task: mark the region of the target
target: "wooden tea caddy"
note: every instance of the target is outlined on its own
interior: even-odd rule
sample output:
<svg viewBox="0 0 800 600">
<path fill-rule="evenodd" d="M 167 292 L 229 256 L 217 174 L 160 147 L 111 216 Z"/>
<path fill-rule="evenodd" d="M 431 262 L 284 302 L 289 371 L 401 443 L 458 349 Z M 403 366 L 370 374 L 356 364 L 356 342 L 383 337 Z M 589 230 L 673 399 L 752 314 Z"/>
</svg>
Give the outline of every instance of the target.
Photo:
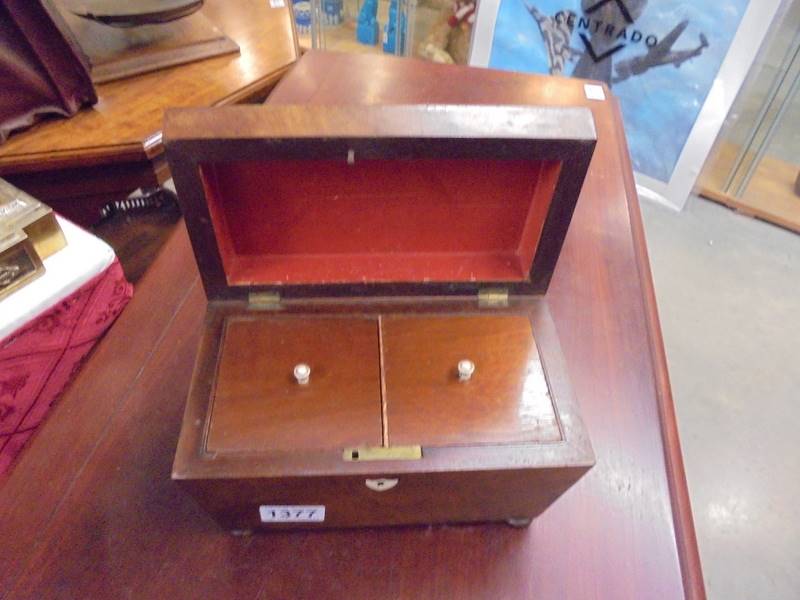
<svg viewBox="0 0 800 600">
<path fill-rule="evenodd" d="M 364 526 L 420 523 L 498 521 L 525 526 L 593 466 L 594 456 L 571 391 L 556 331 L 547 309 L 547 290 L 596 142 L 592 112 L 578 107 L 468 106 L 263 106 L 169 110 L 164 131 L 166 151 L 207 296 L 208 309 L 172 474 L 224 527 L 236 532 L 258 529 Z"/>
</svg>

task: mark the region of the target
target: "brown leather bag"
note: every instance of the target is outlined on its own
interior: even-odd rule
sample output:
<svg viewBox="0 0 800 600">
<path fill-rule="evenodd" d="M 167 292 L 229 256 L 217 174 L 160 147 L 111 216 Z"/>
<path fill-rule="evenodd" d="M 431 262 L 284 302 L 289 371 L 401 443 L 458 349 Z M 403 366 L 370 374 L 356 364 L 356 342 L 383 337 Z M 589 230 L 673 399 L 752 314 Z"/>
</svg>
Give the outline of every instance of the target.
<svg viewBox="0 0 800 600">
<path fill-rule="evenodd" d="M 49 114 L 71 116 L 85 104 L 95 104 L 97 97 L 89 73 L 88 62 L 71 33 L 50 0 L 0 0 L 0 144 L 14 130 L 29 126 L 39 117 Z"/>
</svg>

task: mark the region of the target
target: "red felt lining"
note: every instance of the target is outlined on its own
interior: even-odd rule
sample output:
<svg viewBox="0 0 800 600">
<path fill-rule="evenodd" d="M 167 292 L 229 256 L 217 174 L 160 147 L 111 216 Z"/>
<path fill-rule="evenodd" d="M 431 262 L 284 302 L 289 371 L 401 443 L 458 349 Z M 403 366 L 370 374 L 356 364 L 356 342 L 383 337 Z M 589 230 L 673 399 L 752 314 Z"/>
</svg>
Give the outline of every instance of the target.
<svg viewBox="0 0 800 600">
<path fill-rule="evenodd" d="M 361 160 L 352 165 L 332 160 L 243 161 L 202 165 L 200 173 L 229 285 L 350 283 L 357 282 L 401 282 L 526 281 L 561 166 L 558 160 L 411 159 L 407 160 Z"/>
</svg>

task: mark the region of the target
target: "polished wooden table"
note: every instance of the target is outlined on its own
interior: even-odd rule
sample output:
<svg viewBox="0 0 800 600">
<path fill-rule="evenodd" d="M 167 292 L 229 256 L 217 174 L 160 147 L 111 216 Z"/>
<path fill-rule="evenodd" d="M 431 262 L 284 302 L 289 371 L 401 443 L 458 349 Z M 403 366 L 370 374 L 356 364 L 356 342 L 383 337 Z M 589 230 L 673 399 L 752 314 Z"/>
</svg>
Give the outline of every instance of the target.
<svg viewBox="0 0 800 600">
<path fill-rule="evenodd" d="M 582 82 L 428 64 L 406 59 L 308 54 L 280 84 L 271 102 L 400 102 L 547 103 L 557 98 L 593 108 L 599 144 L 547 297 L 561 341 L 570 377 L 597 456 L 597 465 L 526 530 L 497 525 L 417 527 L 263 534 L 239 539 L 222 530 L 169 479 L 171 468 L 206 302 L 184 227 L 179 228 L 144 279 L 132 302 L 84 368 L 0 490 L 0 596 L 7 598 L 294 598 L 639 599 L 704 598 L 704 591 L 638 203 L 616 101 L 586 101 Z"/>
<path fill-rule="evenodd" d="M 84 109 L 71 119 L 50 119 L 14 136 L 0 146 L 0 175 L 72 219 L 87 225 L 98 220 L 100 207 L 113 200 L 123 199 L 137 188 L 158 186 L 170 176 L 164 160 L 160 133 L 164 109 L 173 106 L 207 106 L 228 104 L 263 98 L 298 56 L 289 3 L 280 8 L 271 8 L 269 0 L 206 0 L 203 11 L 208 19 L 239 45 L 240 53 L 220 56 L 96 86 L 100 101 L 93 107 Z"/>
</svg>

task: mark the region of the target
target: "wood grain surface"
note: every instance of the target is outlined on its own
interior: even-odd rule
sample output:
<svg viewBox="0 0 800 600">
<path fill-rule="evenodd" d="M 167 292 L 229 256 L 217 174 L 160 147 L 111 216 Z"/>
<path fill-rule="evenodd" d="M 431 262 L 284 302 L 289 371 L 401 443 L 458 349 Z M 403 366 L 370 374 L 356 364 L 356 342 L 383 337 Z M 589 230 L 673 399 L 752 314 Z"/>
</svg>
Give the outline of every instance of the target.
<svg viewBox="0 0 800 600">
<path fill-rule="evenodd" d="M 268 80 L 276 80 L 297 57 L 289 8 L 274 8 L 261 0 L 237 0 L 234 4 L 223 0 L 207 0 L 201 13 L 238 44 L 241 52 L 163 70 L 96 86 L 100 102 L 70 119 L 52 119 L 12 137 L 0 147 L 0 174 L 42 170 L 43 165 L 62 168 L 123 161 L 133 158 L 150 158 L 163 152 L 159 137 L 164 111 L 167 107 L 220 105 L 234 103 L 252 93 L 252 88 L 264 87 Z"/>
<path fill-rule="evenodd" d="M 477 298 L 306 300 L 282 303 L 279 311 L 263 311 L 238 302 L 212 303 L 207 315 L 172 472 L 173 481 L 186 488 L 223 528 L 233 530 L 358 527 L 388 525 L 500 521 L 535 518 L 595 464 L 594 455 L 572 393 L 549 311 L 541 297 L 518 297 L 504 307 L 485 308 L 482 315 L 464 316 L 477 310 Z M 395 423 L 379 401 L 376 375 L 379 363 L 391 376 L 380 381 L 380 397 L 396 400 L 399 434 L 424 443 L 419 458 L 370 460 L 360 453 L 379 444 L 360 435 L 377 435 L 382 423 L 383 445 L 393 446 Z M 259 507 L 277 504 L 325 506 L 325 519 L 312 523 L 262 523 Z M 464 341 L 479 347 L 475 357 L 487 371 L 467 384 L 452 380 L 453 361 L 465 348 Z M 307 386 L 299 386 L 291 380 L 292 364 L 306 357 L 313 371 Z M 395 486 L 382 491 L 369 487 L 369 479 L 395 479 Z M 417 356 L 423 361 L 412 369 L 403 358 Z M 537 332 L 537 348 L 533 348 L 532 328 Z M 505 384 L 503 375 L 522 385 Z M 548 363 L 546 384 L 541 362 Z M 321 371 L 315 383 L 313 369 Z"/>
<path fill-rule="evenodd" d="M 208 452 L 262 451 L 269 450 L 299 451 L 324 448 L 340 448 L 364 445 L 379 446 L 382 438 L 380 370 L 377 318 L 276 317 L 239 316 L 226 319 L 218 362 L 206 448 Z M 312 369 L 308 385 L 299 385 L 293 375 L 294 366 L 302 362 Z"/>
<path fill-rule="evenodd" d="M 170 22 L 126 28 L 110 26 L 77 16 L 70 11 L 63 0 L 56 0 L 57 8 L 77 39 L 81 49 L 88 58 L 91 66 L 92 82 L 98 84 L 233 52 L 238 52 L 238 46 L 217 27 L 202 13 L 191 14 Z"/>
<path fill-rule="evenodd" d="M 267 0 L 206 0 L 204 8 L 194 16 L 204 16 L 240 47 L 238 52 L 97 85 L 98 104 L 82 110 L 71 119 L 51 118 L 13 136 L 0 147 L 0 175 L 70 218 L 86 226 L 97 223 L 99 208 L 114 200 L 122 200 L 139 187 L 155 187 L 170 178 L 163 157 L 161 134 L 164 109 L 177 106 L 216 106 L 262 99 L 299 55 L 294 36 L 290 7 L 271 8 Z"/>
<path fill-rule="evenodd" d="M 526 316 L 387 316 L 382 319 L 383 358 L 386 393 L 385 400 L 390 444 L 433 446 L 467 444 L 559 441 L 561 436 L 529 320 Z M 468 382 L 458 381 L 457 363 L 464 358 L 475 363 L 475 372 Z"/>
<path fill-rule="evenodd" d="M 35 438 L 0 491 L 0 595 L 6 598 L 80 597 L 195 598 L 545 598 L 704 598 L 704 592 L 640 217 L 617 102 L 586 101 L 580 81 L 459 68 L 381 57 L 346 57 L 310 53 L 277 91 L 275 101 L 546 103 L 556 98 L 592 107 L 598 126 L 598 147 L 547 296 L 574 389 L 597 455 L 597 465 L 524 531 L 495 525 L 267 534 L 237 539 L 224 532 L 168 478 L 206 305 L 185 231 L 180 228 L 142 283 L 134 299 Z"/>
</svg>

